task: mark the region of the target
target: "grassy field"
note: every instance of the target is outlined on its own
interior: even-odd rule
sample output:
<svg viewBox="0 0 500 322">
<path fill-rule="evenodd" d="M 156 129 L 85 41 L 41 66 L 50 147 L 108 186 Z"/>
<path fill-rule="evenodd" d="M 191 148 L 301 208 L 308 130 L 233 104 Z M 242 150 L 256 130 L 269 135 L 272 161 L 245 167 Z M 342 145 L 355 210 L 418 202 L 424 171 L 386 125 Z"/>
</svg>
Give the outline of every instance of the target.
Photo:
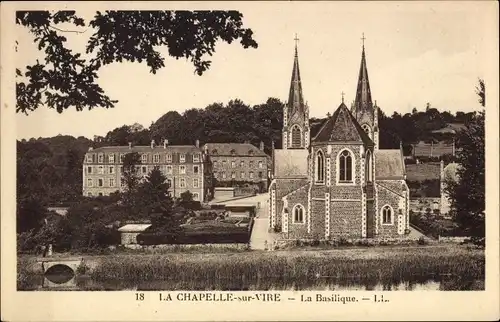
<svg viewBox="0 0 500 322">
<path fill-rule="evenodd" d="M 116 284 L 135 285 L 148 281 L 162 281 L 171 289 L 198 290 L 223 289 L 248 289 L 254 287 L 261 289 L 286 289 L 292 286 L 300 288 L 331 283 L 338 285 L 360 284 L 364 285 L 387 284 L 393 285 L 404 282 L 422 282 L 431 280 L 440 282 L 448 280 L 451 285 L 447 288 L 455 290 L 470 289 L 470 282 L 484 279 L 485 258 L 482 250 L 470 249 L 456 245 L 437 245 L 431 246 L 355 248 L 328 250 L 302 250 L 266 252 L 260 251 L 213 253 L 134 254 L 119 254 L 107 256 L 90 256 L 85 259 L 92 267 L 89 273 L 90 278 L 97 283 L 109 283 L 114 280 Z"/>
<path fill-rule="evenodd" d="M 406 167 L 407 176 L 407 180 L 412 181 L 420 181 L 438 179 L 440 178 L 440 163 L 426 163 L 424 164 L 408 164 L 404 167 Z"/>
</svg>

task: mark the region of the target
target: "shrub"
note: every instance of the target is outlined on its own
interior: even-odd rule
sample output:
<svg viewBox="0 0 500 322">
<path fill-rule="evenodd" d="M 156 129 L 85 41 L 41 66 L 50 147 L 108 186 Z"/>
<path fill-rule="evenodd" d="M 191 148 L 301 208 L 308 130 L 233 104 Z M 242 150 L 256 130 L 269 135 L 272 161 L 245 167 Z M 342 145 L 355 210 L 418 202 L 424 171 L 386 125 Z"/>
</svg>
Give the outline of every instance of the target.
<svg viewBox="0 0 500 322">
<path fill-rule="evenodd" d="M 479 237 L 473 236 L 475 237 L 471 237 L 471 241 L 474 245 L 478 247 L 483 248 L 485 247 L 485 237 Z"/>
<path fill-rule="evenodd" d="M 32 229 L 29 231 L 17 234 L 17 251 L 20 252 L 34 252 L 37 245 L 35 238 L 35 235 Z"/>
<path fill-rule="evenodd" d="M 419 236 L 418 243 L 417 241 L 418 245 L 427 245 L 428 243 L 426 239 L 424 238 L 426 237 L 421 236 L 420 238 Z"/>
</svg>

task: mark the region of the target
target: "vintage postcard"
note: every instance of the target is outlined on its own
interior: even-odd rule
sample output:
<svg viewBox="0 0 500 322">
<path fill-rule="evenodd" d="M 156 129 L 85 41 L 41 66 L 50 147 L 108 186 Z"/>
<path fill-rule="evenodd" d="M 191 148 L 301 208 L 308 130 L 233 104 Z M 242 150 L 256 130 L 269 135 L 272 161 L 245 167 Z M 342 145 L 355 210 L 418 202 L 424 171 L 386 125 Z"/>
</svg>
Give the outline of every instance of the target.
<svg viewBox="0 0 500 322">
<path fill-rule="evenodd" d="M 489 1 L 361 2 L 151 2 L 9 2 L 1 6 L 1 191 L 2 321 L 329 320 L 495 320 L 499 319 L 499 204 L 498 3 Z"/>
</svg>

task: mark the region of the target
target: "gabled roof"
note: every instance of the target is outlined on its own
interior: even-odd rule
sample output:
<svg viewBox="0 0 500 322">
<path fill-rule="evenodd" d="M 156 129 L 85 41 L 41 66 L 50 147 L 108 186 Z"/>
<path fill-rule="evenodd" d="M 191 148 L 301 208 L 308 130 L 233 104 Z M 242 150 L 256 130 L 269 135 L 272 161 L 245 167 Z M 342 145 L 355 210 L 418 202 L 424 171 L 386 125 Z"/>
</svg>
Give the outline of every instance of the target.
<svg viewBox="0 0 500 322">
<path fill-rule="evenodd" d="M 313 139 L 314 142 L 360 142 L 372 146 L 373 142 L 359 124 L 343 102 L 342 102 L 333 115 L 326 121 Z"/>
<path fill-rule="evenodd" d="M 253 145 L 249 143 L 207 143 L 203 148 L 204 150 L 206 145 L 208 149 L 208 154 L 211 156 L 262 156 L 264 157 L 268 155 L 263 151 Z"/>
<path fill-rule="evenodd" d="M 403 159 L 402 152 L 400 149 L 395 149 L 385 150 L 375 150 L 375 178 L 380 180 L 389 179 L 404 179 L 405 171 L 405 167 Z"/>
<path fill-rule="evenodd" d="M 282 198 L 299 189 L 305 187 L 303 186 L 308 186 L 309 182 L 307 178 L 292 178 L 294 179 L 283 180 L 279 180 L 275 181 L 276 187 L 276 198 L 278 199 L 282 199 Z"/>
<path fill-rule="evenodd" d="M 126 224 L 118 229 L 119 232 L 142 232 L 146 230 L 148 228 L 152 226 L 151 224 Z"/>
<path fill-rule="evenodd" d="M 307 164 L 308 154 L 308 150 L 304 149 L 288 149 L 284 150 L 278 149 L 274 151 L 274 175 L 276 178 L 293 177 L 303 177 L 307 176 L 308 172 Z"/>
<path fill-rule="evenodd" d="M 131 153 L 135 152 L 139 153 L 150 152 L 165 152 L 170 153 L 175 152 L 182 153 L 197 152 L 201 152 L 201 149 L 193 145 L 168 145 L 165 147 L 162 145 L 156 145 L 152 148 L 151 146 L 108 146 L 96 148 L 88 151 L 88 153 Z"/>
</svg>

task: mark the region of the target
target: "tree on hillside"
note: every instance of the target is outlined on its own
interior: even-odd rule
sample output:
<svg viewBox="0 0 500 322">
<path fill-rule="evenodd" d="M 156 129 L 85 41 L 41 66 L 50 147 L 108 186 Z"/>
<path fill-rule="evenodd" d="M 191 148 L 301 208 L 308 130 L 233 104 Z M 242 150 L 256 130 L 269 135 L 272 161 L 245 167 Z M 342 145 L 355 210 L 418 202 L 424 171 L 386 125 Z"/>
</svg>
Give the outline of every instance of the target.
<svg viewBox="0 0 500 322">
<path fill-rule="evenodd" d="M 20 233 L 32 230 L 36 231 L 42 227 L 45 216 L 47 211 L 44 204 L 38 198 L 34 197 L 25 199 L 17 205 L 16 218 L 17 232 Z"/>
<path fill-rule="evenodd" d="M 16 83 L 17 97 L 16 112 L 28 113 L 43 105 L 55 109 L 60 113 L 73 106 L 78 111 L 97 107 L 112 108 L 117 102 L 106 95 L 97 81 L 100 67 L 116 62 L 145 62 L 153 75 L 165 65 L 165 58 L 158 52 L 159 47 L 168 46 L 168 55 L 177 59 L 184 58 L 192 62 L 198 75 L 202 75 L 210 66 L 211 62 L 204 57 L 214 55 L 216 43 L 221 41 L 228 43 L 238 40 L 244 48 L 257 47 L 252 30 L 243 27 L 242 14 L 237 11 L 114 11 L 96 12 L 92 20 L 87 23 L 73 11 L 16 11 L 16 23 L 29 29 L 39 50 L 44 52 L 44 59 L 26 67 L 25 70 L 16 69 L 16 75 L 21 79 Z M 89 27 L 93 32 L 87 42 L 85 55 L 73 52 L 67 45 L 67 39 L 63 34 L 72 33 L 84 37 Z M 63 24 L 73 25 L 73 30 L 64 30 Z"/>
<path fill-rule="evenodd" d="M 169 144 L 180 144 L 180 138 L 177 137 L 180 132 L 180 126 L 183 120 L 182 115 L 175 111 L 169 111 L 152 124 L 150 128 L 151 135 L 156 141 L 161 142 L 165 139 L 168 139 Z"/>
<path fill-rule="evenodd" d="M 459 133 L 457 160 L 460 165 L 457 171 L 458 183 L 450 182 L 448 185 L 448 191 L 450 196 L 452 207 L 456 214 L 456 220 L 463 230 L 472 236 L 477 237 L 484 237 L 485 220 L 485 147 L 485 113 L 484 110 L 480 112 L 476 112 L 471 121 L 467 123 L 466 130 Z M 484 100 L 479 93 L 481 103 L 484 104 Z M 483 88 L 484 94 L 484 83 L 480 83 Z"/>
<path fill-rule="evenodd" d="M 167 178 L 161 172 L 158 167 L 155 167 L 140 185 L 135 196 L 142 205 L 141 210 L 144 217 L 149 217 L 151 221 L 153 228 L 163 236 L 169 236 L 173 238 L 177 237 L 180 231 L 179 226 L 180 222 L 175 214 L 173 209 L 174 203 L 172 198 L 168 190 L 169 186 L 167 182 Z"/>
<path fill-rule="evenodd" d="M 479 83 L 477 87 L 476 88 L 476 92 L 479 97 L 479 102 L 484 108 L 485 106 L 485 84 L 483 79 L 479 79 L 478 82 Z"/>
<path fill-rule="evenodd" d="M 138 173 L 138 165 L 141 164 L 141 156 L 136 152 L 131 153 L 127 153 L 124 158 L 123 163 L 123 176 L 121 180 L 123 180 L 124 187 L 123 198 L 124 205 L 128 207 L 130 210 L 132 212 L 138 208 L 137 201 L 134 197 L 136 193 L 140 180 Z"/>
<path fill-rule="evenodd" d="M 147 215 L 153 213 L 168 211 L 171 209 L 173 202 L 168 190 L 169 186 L 167 182 L 167 178 L 161 172 L 158 167 L 154 167 L 154 169 L 146 176 L 144 181 L 138 186 L 138 196 L 137 194 L 138 201 L 142 202 L 144 211 Z"/>
</svg>

